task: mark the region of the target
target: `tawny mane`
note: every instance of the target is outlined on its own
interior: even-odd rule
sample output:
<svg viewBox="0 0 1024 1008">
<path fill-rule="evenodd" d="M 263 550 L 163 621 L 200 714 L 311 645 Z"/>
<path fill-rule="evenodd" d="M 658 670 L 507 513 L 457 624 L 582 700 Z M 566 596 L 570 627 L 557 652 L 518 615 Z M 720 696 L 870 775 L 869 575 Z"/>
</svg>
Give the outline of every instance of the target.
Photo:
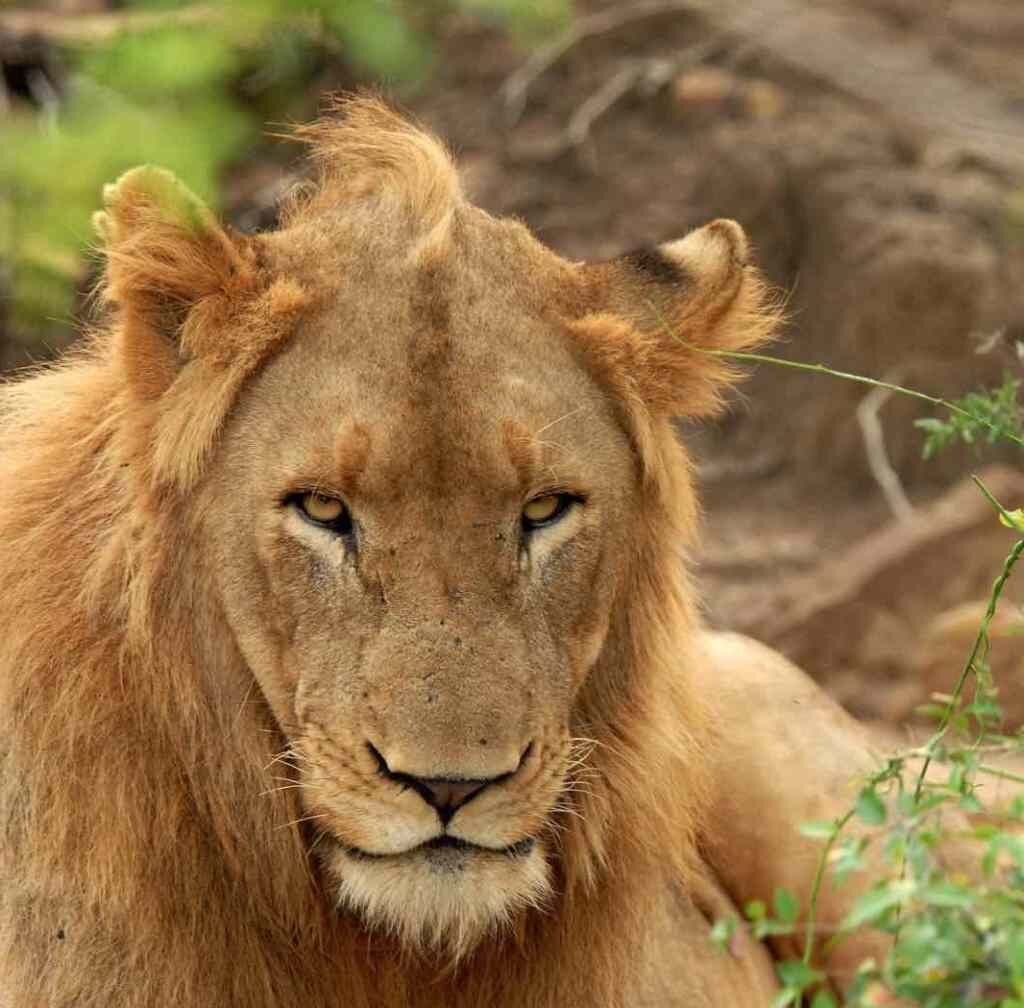
<svg viewBox="0 0 1024 1008">
<path fill-rule="evenodd" d="M 628 408 L 645 414 L 644 465 L 659 489 L 638 522 L 624 601 L 574 713 L 574 734 L 592 739 L 570 808 L 557 824 L 557 895 L 545 912 L 524 911 L 508 932 L 491 936 L 453 970 L 408 954 L 388 936 L 368 934 L 354 917 L 336 914 L 319 878 L 294 791 L 278 788 L 275 756 L 287 747 L 208 587 L 216 556 L 196 555 L 192 495 L 206 475 L 223 422 L 248 378 L 290 338 L 321 295 L 326 281 L 308 265 L 346 229 L 392 229 L 417 256 L 444 243 L 466 205 L 452 161 L 440 143 L 377 101 L 359 98 L 334 108 L 322 122 L 298 130 L 318 165 L 318 181 L 287 209 L 283 223 L 307 272 L 283 273 L 267 267 L 261 238 L 230 236 L 206 215 L 171 223 L 143 177 L 108 193 L 105 221 L 107 321 L 72 357 L 0 390 L 0 577 L 4 631 L 0 638 L 0 982 L 11 1005 L 245 1006 L 622 1006 L 643 933 L 645 910 L 665 887 L 695 871 L 709 737 L 704 709 L 685 672 L 696 619 L 682 551 L 694 533 L 695 507 L 686 461 L 665 413 L 678 405 L 665 390 L 636 391 Z M 564 300 L 595 317 L 616 310 L 579 281 Z M 595 375 L 627 366 L 607 331 L 595 353 Z M 748 285 L 740 322 L 763 335 L 760 288 Z M 679 358 L 648 346 L 649 367 L 665 372 Z"/>
<path fill-rule="evenodd" d="M 309 224 L 322 231 L 334 219 L 343 231 L 356 234 L 355 241 L 375 245 L 400 242 L 411 256 L 421 256 L 433 249 L 446 247 L 458 211 L 466 206 L 457 170 L 448 151 L 437 138 L 380 101 L 370 98 L 339 97 L 329 101 L 326 116 L 313 123 L 296 127 L 292 135 L 306 145 L 317 174 L 312 185 L 298 186 L 281 211 L 285 231 Z"/>
<path fill-rule="evenodd" d="M 383 103 L 372 99 L 338 98 L 328 102 L 325 118 L 310 124 L 298 126 L 292 135 L 307 145 L 320 173 L 314 194 L 303 208 L 310 213 L 371 196 L 390 198 L 407 212 L 411 220 L 428 229 L 446 219 L 463 200 L 458 174 L 450 155 L 440 141 Z"/>
</svg>

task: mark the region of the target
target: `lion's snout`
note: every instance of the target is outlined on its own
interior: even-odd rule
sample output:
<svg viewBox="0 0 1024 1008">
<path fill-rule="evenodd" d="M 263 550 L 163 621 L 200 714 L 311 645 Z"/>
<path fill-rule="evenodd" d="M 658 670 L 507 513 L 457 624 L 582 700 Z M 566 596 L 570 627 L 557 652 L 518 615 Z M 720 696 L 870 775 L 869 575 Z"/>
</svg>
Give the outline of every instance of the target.
<svg viewBox="0 0 1024 1008">
<path fill-rule="evenodd" d="M 489 783 L 498 778 L 507 779 L 519 769 L 531 742 L 544 729 L 540 703 L 545 699 L 543 687 L 538 683 L 524 639 L 501 624 L 485 630 L 464 613 L 449 613 L 446 622 L 421 620 L 402 627 L 391 623 L 366 647 L 360 672 L 363 701 L 357 713 L 357 732 L 379 754 L 378 767 L 387 775 L 420 780 L 447 780 Z"/>
<path fill-rule="evenodd" d="M 409 749 L 396 746 L 381 751 L 371 743 L 367 743 L 383 776 L 416 792 L 437 814 L 442 826 L 446 827 L 457 811 L 488 789 L 514 777 L 526 761 L 532 748 L 531 742 L 512 758 L 497 756 L 490 773 L 480 774 L 478 761 L 473 771 L 449 771 L 442 775 L 410 771 L 423 765 Z"/>
</svg>

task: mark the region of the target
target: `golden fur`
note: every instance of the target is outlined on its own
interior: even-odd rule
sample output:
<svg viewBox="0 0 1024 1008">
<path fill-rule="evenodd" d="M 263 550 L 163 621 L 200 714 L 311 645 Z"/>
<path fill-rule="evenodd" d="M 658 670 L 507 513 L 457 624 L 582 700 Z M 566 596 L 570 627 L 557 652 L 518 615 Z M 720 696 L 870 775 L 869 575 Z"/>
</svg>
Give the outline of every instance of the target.
<svg viewBox="0 0 1024 1008">
<path fill-rule="evenodd" d="M 321 169 L 317 187 L 295 198 L 276 234 L 231 237 L 168 175 L 140 168 L 109 190 L 101 220 L 110 320 L 62 363 L 9 385 L 0 393 L 0 774 L 0 1004 L 49 1008 L 115 1006 L 623 1006 L 635 1003 L 653 922 L 676 891 L 680 942 L 695 966 L 673 991 L 680 1004 L 725 1004 L 700 971 L 711 952 L 693 928 L 693 908 L 714 874 L 699 842 L 715 789 L 713 712 L 696 676 L 702 664 L 695 604 L 684 566 L 696 515 L 688 461 L 671 428 L 672 415 L 707 415 L 733 375 L 701 349 L 752 347 L 778 322 L 737 225 L 721 221 L 657 251 L 593 266 L 570 265 L 542 247 L 519 224 L 495 220 L 465 202 L 449 157 L 433 138 L 372 99 L 357 99 L 301 132 Z M 426 863 L 414 846 L 436 833 L 435 817 L 417 794 L 382 781 L 364 739 L 420 777 L 512 775 L 457 813 L 452 835 L 496 849 L 533 837 L 533 851 Z M 562 489 L 573 464 L 595 482 L 588 500 L 526 552 L 505 544 L 497 501 Z M 363 505 L 367 526 L 358 564 L 281 501 L 285 471 Z M 756 982 L 736 979 L 741 1003 L 760 1004 Z"/>
</svg>

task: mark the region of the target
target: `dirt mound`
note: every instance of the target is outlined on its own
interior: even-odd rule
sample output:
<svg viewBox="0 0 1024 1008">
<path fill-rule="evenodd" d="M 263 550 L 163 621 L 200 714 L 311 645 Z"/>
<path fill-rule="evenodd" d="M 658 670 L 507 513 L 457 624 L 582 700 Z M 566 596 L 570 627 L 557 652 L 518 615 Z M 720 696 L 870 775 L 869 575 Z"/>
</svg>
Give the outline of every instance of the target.
<svg viewBox="0 0 1024 1008">
<path fill-rule="evenodd" d="M 795 661 L 814 670 L 817 677 L 856 714 L 869 719 L 900 720 L 933 692 L 948 692 L 966 660 L 979 627 L 994 576 L 1001 568 L 1015 537 L 998 522 L 992 507 L 971 480 L 965 480 L 905 522 L 892 521 L 844 550 L 828 554 L 817 564 L 738 616 L 743 629 L 779 648 Z M 1013 607 L 1024 593 L 1012 580 L 1004 593 L 1001 616 L 993 631 L 1000 641 L 993 653 L 1001 679 L 1008 719 L 1017 724 L 1024 720 L 1024 684 L 1019 675 L 1021 648 L 1012 638 L 1021 621 Z M 1024 500 L 1024 475 L 1013 469 L 992 466 L 981 473 L 981 481 L 998 500 Z"/>
</svg>

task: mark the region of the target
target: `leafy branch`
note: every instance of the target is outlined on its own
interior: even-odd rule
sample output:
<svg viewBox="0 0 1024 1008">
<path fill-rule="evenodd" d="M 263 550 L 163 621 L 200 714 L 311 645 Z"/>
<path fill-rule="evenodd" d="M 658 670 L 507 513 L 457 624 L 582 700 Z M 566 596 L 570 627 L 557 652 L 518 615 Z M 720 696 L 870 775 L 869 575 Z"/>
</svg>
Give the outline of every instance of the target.
<svg viewBox="0 0 1024 1008">
<path fill-rule="evenodd" d="M 988 603 L 970 651 L 949 696 L 933 710 L 938 724 L 924 745 L 894 755 L 864 781 L 854 804 L 834 820 L 801 824 L 803 835 L 822 842 L 808 899 L 801 958 L 777 964 L 782 988 L 773 1003 L 776 1008 L 799 1005 L 813 995 L 810 1008 L 835 1008 L 836 1001 L 814 961 L 819 929 L 816 912 L 829 865 L 836 884 L 865 866 L 864 855 L 870 843 L 878 844 L 892 869 L 859 898 L 828 942 L 829 948 L 856 929 L 867 927 L 889 933 L 894 939 L 883 962 L 863 962 L 845 995 L 847 1005 L 862 1008 L 899 1002 L 928 1008 L 1024 1008 L 1024 793 L 1005 810 L 981 803 L 976 778 L 981 775 L 1024 785 L 1024 775 L 982 762 L 986 755 L 1022 752 L 1024 732 L 1010 738 L 995 734 L 1001 715 L 988 663 L 991 624 L 1008 581 L 1024 551 L 1024 509 L 1007 510 L 975 476 L 975 482 L 1002 522 L 1018 535 L 989 594 Z M 1020 382 L 1007 376 L 1000 387 L 950 401 L 892 383 L 829 368 L 752 353 L 705 350 L 708 354 L 746 363 L 764 363 L 836 377 L 915 398 L 947 411 L 948 417 L 920 419 L 926 459 L 956 443 L 974 444 L 1007 441 L 1024 447 L 1021 410 L 1016 399 Z M 774 896 L 774 916 L 757 900 L 744 909 L 755 936 L 798 933 L 799 907 L 795 896 L 780 889 Z M 981 852 L 973 878 L 951 873 L 941 861 L 942 845 L 968 840 Z M 985 813 L 982 822 L 966 831 L 948 826 L 942 815 L 953 808 L 961 814 Z M 726 944 L 737 921 L 718 921 L 712 938 Z M 855 818 L 870 829 L 859 837 L 843 835 Z M 929 772 L 937 762 L 949 767 L 945 782 L 936 781 Z M 974 681 L 972 702 L 965 703 L 966 686 Z M 954 728 L 963 741 L 948 741 Z"/>
<path fill-rule="evenodd" d="M 925 443 L 925 457 L 929 458 L 959 437 L 970 444 L 977 441 L 979 431 L 984 432 L 991 444 L 1003 438 L 1024 447 L 1020 410 L 1016 402 L 1017 389 L 1020 383 L 1008 377 L 1001 388 L 992 393 L 972 393 L 959 400 L 952 401 L 900 385 L 869 377 L 835 369 L 823 364 L 812 364 L 758 353 L 694 348 L 707 355 L 748 363 L 765 363 L 805 372 L 823 374 L 914 398 L 948 410 L 951 416 L 948 421 L 925 419 L 916 422 L 929 436 Z"/>
<path fill-rule="evenodd" d="M 1006 374 L 1002 385 L 990 392 L 972 392 L 952 403 L 946 404 L 951 410 L 949 418 L 921 418 L 914 424 L 926 434 L 923 451 L 925 459 L 930 459 L 957 441 L 976 446 L 983 438 L 990 446 L 1003 438 L 1020 443 L 1018 433 L 1021 428 L 1021 408 L 1018 402 L 1018 392 L 1020 381 Z"/>
</svg>

